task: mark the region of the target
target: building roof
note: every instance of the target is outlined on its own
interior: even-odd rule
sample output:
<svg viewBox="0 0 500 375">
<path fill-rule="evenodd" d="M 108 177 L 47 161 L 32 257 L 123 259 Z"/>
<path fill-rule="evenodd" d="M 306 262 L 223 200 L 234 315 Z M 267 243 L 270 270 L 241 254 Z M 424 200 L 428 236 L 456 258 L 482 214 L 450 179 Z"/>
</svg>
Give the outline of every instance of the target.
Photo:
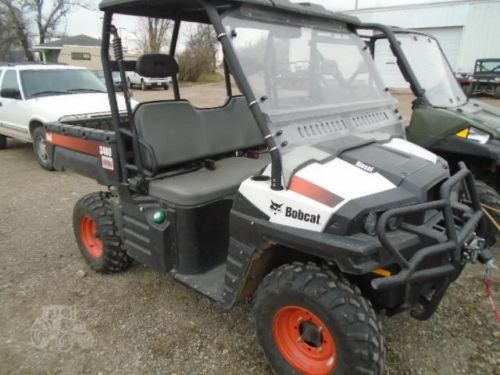
<svg viewBox="0 0 500 375">
<path fill-rule="evenodd" d="M 116 13 L 133 15 L 148 16 L 161 15 L 166 18 L 173 18 L 180 14 L 183 20 L 198 22 L 207 22 L 205 13 L 199 0 L 103 0 L 100 4 L 100 9 L 106 11 L 111 11 Z M 324 18 L 348 23 L 359 24 L 357 17 L 333 12 L 324 8 L 323 6 L 307 2 L 299 3 L 293 3 L 288 0 L 205 0 L 206 2 L 218 7 L 224 9 L 245 4 L 254 5 L 297 14 L 303 16 L 308 16 Z"/>
<path fill-rule="evenodd" d="M 58 40 L 48 42 L 35 46 L 36 49 L 61 49 L 65 45 L 89 46 L 93 46 L 100 47 L 102 42 L 99 40 L 83 34 L 69 37 L 64 37 Z"/>
</svg>

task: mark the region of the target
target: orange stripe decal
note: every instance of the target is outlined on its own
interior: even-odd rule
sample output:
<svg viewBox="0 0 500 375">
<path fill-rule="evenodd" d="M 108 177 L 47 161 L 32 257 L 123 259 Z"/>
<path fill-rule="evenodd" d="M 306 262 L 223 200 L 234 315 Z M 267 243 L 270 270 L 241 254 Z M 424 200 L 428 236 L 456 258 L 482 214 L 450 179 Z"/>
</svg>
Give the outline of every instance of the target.
<svg viewBox="0 0 500 375">
<path fill-rule="evenodd" d="M 292 178 L 289 189 L 294 192 L 307 197 L 323 204 L 332 208 L 344 200 L 344 199 L 327 190 L 300 177 L 296 176 Z"/>
<path fill-rule="evenodd" d="M 54 145 L 92 155 L 100 155 L 99 148 L 100 144 L 97 142 L 89 140 L 86 140 L 70 136 L 63 135 L 55 133 L 47 132 L 46 135 L 46 141 Z"/>
</svg>

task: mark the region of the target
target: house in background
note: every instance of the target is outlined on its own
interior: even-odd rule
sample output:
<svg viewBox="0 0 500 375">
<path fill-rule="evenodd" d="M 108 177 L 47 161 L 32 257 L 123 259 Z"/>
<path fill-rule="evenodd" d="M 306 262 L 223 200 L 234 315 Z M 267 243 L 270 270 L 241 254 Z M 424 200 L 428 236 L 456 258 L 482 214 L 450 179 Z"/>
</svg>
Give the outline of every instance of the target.
<svg viewBox="0 0 500 375">
<path fill-rule="evenodd" d="M 100 51 L 101 41 L 84 34 L 70 37 L 65 37 L 58 40 L 49 42 L 35 46 L 34 50 L 39 53 L 41 61 L 49 63 L 62 63 L 70 65 L 85 67 L 93 71 L 98 71 L 102 70 Z"/>
</svg>

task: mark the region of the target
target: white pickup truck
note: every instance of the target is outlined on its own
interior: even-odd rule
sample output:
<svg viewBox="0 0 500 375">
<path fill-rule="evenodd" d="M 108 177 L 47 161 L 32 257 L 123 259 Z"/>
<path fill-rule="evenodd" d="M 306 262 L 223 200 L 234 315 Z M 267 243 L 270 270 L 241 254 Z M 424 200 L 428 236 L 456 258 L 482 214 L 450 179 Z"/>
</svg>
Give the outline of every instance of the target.
<svg viewBox="0 0 500 375">
<path fill-rule="evenodd" d="M 100 128 L 110 128 L 112 124 L 108 98 L 104 84 L 92 73 L 84 68 L 61 65 L 18 64 L 20 65 L 0 65 L 0 149 L 7 148 L 7 137 L 27 142 L 32 142 L 35 155 L 41 167 L 47 170 L 53 170 L 52 161 L 46 146 L 44 124 L 58 121 L 77 125 L 85 123 L 85 126 Z M 125 111 L 125 103 L 122 96 L 118 96 L 119 111 Z"/>
<path fill-rule="evenodd" d="M 160 87 L 166 90 L 168 90 L 171 79 L 170 77 L 160 78 L 152 78 L 144 77 L 133 71 L 127 71 L 126 74 L 127 80 L 127 84 L 129 88 L 133 88 L 135 86 L 140 86 L 141 90 L 145 90 L 150 89 L 156 87 Z"/>
</svg>

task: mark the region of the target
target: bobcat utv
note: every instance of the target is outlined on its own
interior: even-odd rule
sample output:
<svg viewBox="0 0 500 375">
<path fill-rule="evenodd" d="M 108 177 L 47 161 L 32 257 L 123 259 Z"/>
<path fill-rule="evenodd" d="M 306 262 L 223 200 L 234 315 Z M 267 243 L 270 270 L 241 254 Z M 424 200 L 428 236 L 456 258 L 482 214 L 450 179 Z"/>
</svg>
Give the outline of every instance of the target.
<svg viewBox="0 0 500 375">
<path fill-rule="evenodd" d="M 416 98 L 413 104 L 413 113 L 407 131 L 407 136 L 410 141 L 426 148 L 447 160 L 453 173 L 458 170 L 459 161 L 464 161 L 477 179 L 476 186 L 482 206 L 488 221 L 481 236 L 486 238 L 490 246 L 496 243 L 499 235 L 500 220 L 500 109 L 481 101 L 468 99 L 460 87 L 438 42 L 433 36 L 419 32 L 375 24 L 364 24 L 361 29 L 375 31 L 369 42 L 371 51 L 379 70 L 384 70 L 386 77 L 402 76 L 409 84 L 412 91 Z"/>
<path fill-rule="evenodd" d="M 281 374 L 381 374 L 385 356 L 383 336 L 374 311 L 391 314 L 410 309 L 413 318 L 426 319 L 434 313 L 447 289 L 469 260 L 488 262 L 492 258 L 483 240 L 474 234 L 483 217 L 472 175 L 464 165 L 451 177 L 446 161 L 406 140 L 394 99 L 384 90 L 368 50 L 353 30 L 359 20 L 329 12 L 322 7 L 279 0 L 107 0 L 100 4 L 103 11 L 102 59 L 114 121 L 112 129 L 48 123 L 47 134 L 56 168 L 69 168 L 91 177 L 110 189 L 81 198 L 74 210 L 74 232 L 83 257 L 94 270 L 108 274 L 126 269 L 133 259 L 171 276 L 229 309 L 240 301 L 253 300 L 257 336 L 274 370 Z M 227 101 L 221 108 L 199 109 L 182 99 L 177 80 L 178 66 L 174 58 L 181 24 L 186 21 L 212 24 L 224 53 Z M 168 55 L 143 55 L 134 63 L 123 61 L 121 42 L 111 21 L 114 13 L 151 17 L 163 17 L 175 21 Z M 121 117 L 115 99 L 112 70 L 120 69 L 125 97 L 129 100 L 124 70 L 134 69 L 143 77 L 172 77 L 175 99 L 140 104 Z M 467 191 L 471 206 L 458 203 L 457 190 Z M 230 80 L 234 79 L 242 95 L 234 95 Z M 109 59 L 111 38 L 115 61 Z"/>
</svg>

